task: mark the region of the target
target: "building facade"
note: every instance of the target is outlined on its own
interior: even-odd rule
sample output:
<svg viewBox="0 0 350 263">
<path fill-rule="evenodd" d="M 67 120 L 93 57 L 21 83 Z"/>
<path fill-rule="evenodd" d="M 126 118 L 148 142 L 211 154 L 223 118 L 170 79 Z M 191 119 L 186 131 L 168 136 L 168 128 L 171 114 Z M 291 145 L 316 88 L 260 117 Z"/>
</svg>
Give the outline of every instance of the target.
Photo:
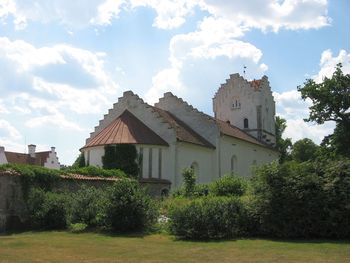
<svg viewBox="0 0 350 263">
<path fill-rule="evenodd" d="M 228 173 L 233 173 L 243 176 L 251 175 L 252 167 L 270 162 L 278 158 L 278 153 L 274 148 L 274 116 L 275 110 L 272 94 L 266 77 L 259 81 L 249 82 L 245 80 L 237 74 L 233 74 L 224 88 L 220 88 L 213 100 L 215 117 L 210 116 L 199 111 L 186 102 L 169 92 L 165 93 L 154 106 L 147 104 L 137 95 L 130 91 L 124 92 L 123 96 L 113 106 L 95 128 L 81 150 L 88 165 L 102 166 L 102 160 L 105 145 L 113 145 L 126 143 L 135 145 L 140 157 L 140 178 L 169 180 L 174 188 L 178 188 L 182 183 L 181 173 L 184 168 L 191 167 L 195 170 L 198 183 L 208 183 Z M 248 128 L 244 126 L 245 118 L 249 119 Z M 261 108 L 258 119 L 259 106 Z"/>
</svg>

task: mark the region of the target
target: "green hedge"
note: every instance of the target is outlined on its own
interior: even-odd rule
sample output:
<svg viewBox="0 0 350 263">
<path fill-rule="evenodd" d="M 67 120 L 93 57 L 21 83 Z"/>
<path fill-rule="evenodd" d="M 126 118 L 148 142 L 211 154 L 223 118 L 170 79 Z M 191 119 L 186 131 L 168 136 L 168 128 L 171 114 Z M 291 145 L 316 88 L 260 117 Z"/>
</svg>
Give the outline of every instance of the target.
<svg viewBox="0 0 350 263">
<path fill-rule="evenodd" d="M 237 198 L 221 197 L 206 197 L 202 198 L 194 199 L 192 201 L 181 206 L 176 206 L 170 207 L 168 215 L 170 219 L 169 224 L 170 232 L 179 237 L 189 239 L 212 239 L 233 238 L 244 234 L 244 225 L 245 211 L 241 201 Z"/>
</svg>

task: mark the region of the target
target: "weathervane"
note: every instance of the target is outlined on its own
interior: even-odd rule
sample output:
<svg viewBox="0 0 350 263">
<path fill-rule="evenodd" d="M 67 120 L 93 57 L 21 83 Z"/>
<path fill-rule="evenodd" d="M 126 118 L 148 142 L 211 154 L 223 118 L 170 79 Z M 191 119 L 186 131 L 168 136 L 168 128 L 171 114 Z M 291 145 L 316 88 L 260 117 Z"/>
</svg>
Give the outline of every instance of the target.
<svg viewBox="0 0 350 263">
<path fill-rule="evenodd" d="M 244 70 L 243 71 L 244 79 L 246 76 L 246 68 L 247 68 L 245 64 L 243 67 Z"/>
</svg>

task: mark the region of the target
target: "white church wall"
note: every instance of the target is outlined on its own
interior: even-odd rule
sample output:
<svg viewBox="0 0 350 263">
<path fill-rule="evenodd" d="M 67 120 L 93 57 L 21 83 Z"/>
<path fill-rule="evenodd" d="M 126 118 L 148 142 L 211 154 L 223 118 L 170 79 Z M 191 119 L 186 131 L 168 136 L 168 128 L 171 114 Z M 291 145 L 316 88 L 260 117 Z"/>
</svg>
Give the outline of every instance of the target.
<svg viewBox="0 0 350 263">
<path fill-rule="evenodd" d="M 226 174 L 231 173 L 232 165 L 232 157 L 234 157 L 234 163 L 233 168 L 235 173 L 241 176 L 252 176 L 252 165 L 259 165 L 268 163 L 278 159 L 278 153 L 268 148 L 253 144 L 227 136 L 222 136 L 220 139 L 220 169 L 220 175 L 222 176 Z"/>
<path fill-rule="evenodd" d="M 197 179 L 196 183 L 208 183 L 212 181 L 216 178 L 216 174 L 214 169 L 215 165 L 214 166 L 215 160 L 215 150 L 213 149 L 203 147 L 188 143 L 178 143 L 177 160 L 177 177 L 175 183 L 174 188 L 177 188 L 181 186 L 183 181 L 182 174 L 182 169 L 190 167 L 194 163 L 196 163 L 198 167 L 197 174 L 196 173 Z"/>
<path fill-rule="evenodd" d="M 213 110 L 216 118 L 225 121 L 230 121 L 231 124 L 245 130 L 258 139 L 258 132 L 253 130 L 258 129 L 257 114 L 257 107 L 261 107 L 260 111 L 261 113 L 261 128 L 263 131 L 263 139 L 268 142 L 275 143 L 275 139 L 274 135 L 275 131 L 275 123 L 274 119 L 275 115 L 275 104 L 267 77 L 264 76 L 260 81 L 259 88 L 254 88 L 251 83 L 246 80 L 238 74 L 233 74 L 224 84 L 223 83 L 213 98 Z M 244 126 L 244 119 L 248 119 L 248 128 Z"/>
<path fill-rule="evenodd" d="M 0 165 L 2 164 L 6 164 L 8 163 L 7 160 L 5 153 L 5 148 L 2 146 L 0 146 Z"/>
</svg>

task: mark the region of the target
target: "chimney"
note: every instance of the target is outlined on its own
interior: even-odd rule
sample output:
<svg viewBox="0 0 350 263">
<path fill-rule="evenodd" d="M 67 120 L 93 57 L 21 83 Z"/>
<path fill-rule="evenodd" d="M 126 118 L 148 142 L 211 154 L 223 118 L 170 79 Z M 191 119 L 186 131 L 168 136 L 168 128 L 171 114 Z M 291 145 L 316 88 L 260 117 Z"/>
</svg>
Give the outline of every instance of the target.
<svg viewBox="0 0 350 263">
<path fill-rule="evenodd" d="M 55 147 L 51 147 L 51 152 L 54 153 L 55 153 Z"/>
<path fill-rule="evenodd" d="M 4 153 L 5 149 L 4 146 L 0 146 L 0 154 Z"/>
<path fill-rule="evenodd" d="M 29 145 L 28 146 L 28 154 L 31 156 L 29 157 L 35 158 L 35 153 L 36 145 L 31 144 Z"/>
</svg>

